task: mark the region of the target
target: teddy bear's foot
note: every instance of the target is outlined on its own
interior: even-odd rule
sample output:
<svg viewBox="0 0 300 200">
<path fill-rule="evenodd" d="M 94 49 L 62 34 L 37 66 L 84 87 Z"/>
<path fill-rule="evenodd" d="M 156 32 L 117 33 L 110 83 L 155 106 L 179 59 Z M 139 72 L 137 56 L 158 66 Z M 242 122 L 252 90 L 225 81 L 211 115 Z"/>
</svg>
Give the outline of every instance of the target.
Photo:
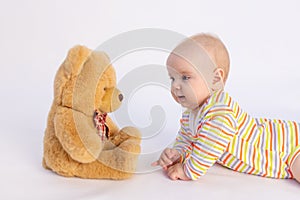
<svg viewBox="0 0 300 200">
<path fill-rule="evenodd" d="M 42 166 L 46 169 L 51 170 L 51 168 L 47 166 L 45 159 L 44 157 L 42 161 Z"/>
<path fill-rule="evenodd" d="M 98 162 L 94 161 L 96 162 L 80 165 L 77 169 L 77 172 L 75 173 L 75 177 L 83 178 L 96 179 L 105 179 L 120 180 L 127 179 L 133 176 L 133 173 L 130 173 L 114 169 L 107 166 L 102 163 Z"/>
<path fill-rule="evenodd" d="M 138 139 L 134 138 L 129 138 L 121 143 L 115 148 L 111 150 L 102 151 L 97 160 L 104 165 L 115 170 L 120 171 L 126 173 L 134 173 L 136 169 L 137 162 L 140 151 L 141 151 L 140 142 Z"/>
</svg>

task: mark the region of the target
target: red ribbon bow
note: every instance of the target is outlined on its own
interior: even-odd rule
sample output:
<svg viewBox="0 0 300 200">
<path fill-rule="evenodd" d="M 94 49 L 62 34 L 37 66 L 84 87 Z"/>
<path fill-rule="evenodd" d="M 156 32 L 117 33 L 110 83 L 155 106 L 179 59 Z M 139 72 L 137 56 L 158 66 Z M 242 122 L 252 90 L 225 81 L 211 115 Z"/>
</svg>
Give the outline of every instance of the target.
<svg viewBox="0 0 300 200">
<path fill-rule="evenodd" d="M 94 113 L 94 120 L 95 126 L 98 132 L 99 137 L 100 135 L 102 142 L 105 138 L 108 139 L 109 137 L 109 129 L 107 125 L 106 126 L 106 121 L 107 113 L 102 113 L 98 110 L 96 109 Z"/>
</svg>

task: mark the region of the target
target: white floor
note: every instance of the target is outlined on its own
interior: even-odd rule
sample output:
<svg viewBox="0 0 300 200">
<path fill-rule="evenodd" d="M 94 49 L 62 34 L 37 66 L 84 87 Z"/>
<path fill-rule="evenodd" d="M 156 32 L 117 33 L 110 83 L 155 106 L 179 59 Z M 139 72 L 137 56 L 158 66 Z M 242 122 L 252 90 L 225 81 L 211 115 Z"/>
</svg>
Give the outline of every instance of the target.
<svg viewBox="0 0 300 200">
<path fill-rule="evenodd" d="M 122 181 L 96 180 L 87 180 L 76 178 L 67 178 L 61 177 L 49 171 L 44 170 L 41 166 L 41 161 L 40 138 L 31 141 L 25 140 L 25 137 L 20 136 L 20 140 L 15 139 L 15 141 L 1 140 L 1 152 L 6 152 L 9 156 L 2 158 L 1 165 L 1 199 L 104 199 L 182 199 L 189 198 L 194 199 L 198 198 L 205 199 L 226 199 L 230 200 L 239 199 L 293 199 L 299 199 L 300 193 L 300 185 L 292 180 L 277 180 L 242 174 L 224 168 L 218 165 L 209 170 L 208 174 L 197 181 L 192 182 L 176 181 L 175 182 L 168 179 L 161 170 L 155 171 L 151 173 L 136 174 L 131 179 Z M 15 145 L 17 148 L 10 148 Z M 27 134 L 29 132 L 22 132 Z"/>
</svg>

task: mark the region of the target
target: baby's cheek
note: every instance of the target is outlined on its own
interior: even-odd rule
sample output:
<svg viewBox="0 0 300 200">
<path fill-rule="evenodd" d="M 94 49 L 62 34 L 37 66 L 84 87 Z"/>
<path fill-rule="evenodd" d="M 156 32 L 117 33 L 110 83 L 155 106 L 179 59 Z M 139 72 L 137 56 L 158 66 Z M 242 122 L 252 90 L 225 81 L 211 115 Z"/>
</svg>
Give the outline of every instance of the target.
<svg viewBox="0 0 300 200">
<path fill-rule="evenodd" d="M 178 99 L 177 98 L 173 92 L 171 90 L 171 94 L 174 100 L 178 103 L 179 103 Z"/>
</svg>

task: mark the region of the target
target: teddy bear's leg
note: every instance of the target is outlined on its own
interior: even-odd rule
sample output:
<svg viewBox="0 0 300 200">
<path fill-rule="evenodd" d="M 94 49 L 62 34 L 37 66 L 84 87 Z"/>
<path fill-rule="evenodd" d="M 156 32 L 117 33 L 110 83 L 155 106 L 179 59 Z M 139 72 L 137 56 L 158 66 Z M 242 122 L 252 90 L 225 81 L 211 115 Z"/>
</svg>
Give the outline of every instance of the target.
<svg viewBox="0 0 300 200">
<path fill-rule="evenodd" d="M 138 130 L 132 127 L 128 127 L 123 129 L 119 132 L 115 134 L 114 140 L 118 146 L 110 142 L 110 148 L 104 148 L 96 161 L 89 163 L 79 163 L 74 172 L 74 176 L 85 178 L 110 179 L 118 180 L 130 178 L 136 170 L 137 161 L 140 151 L 140 134 Z"/>
<path fill-rule="evenodd" d="M 97 161 L 93 161 L 95 162 L 83 164 L 79 164 L 79 165 L 75 173 L 75 176 L 82 178 L 101 179 L 107 179 L 120 180 L 129 178 L 134 174 L 130 172 L 127 172 L 113 168 L 114 167 L 109 166 L 109 164 Z M 112 158 L 110 159 L 113 159 L 114 158 L 112 154 L 111 153 Z"/>
<path fill-rule="evenodd" d="M 60 175 L 69 177 L 74 176 L 74 174 L 79 163 L 71 159 L 69 155 L 65 152 L 57 139 L 53 137 L 45 142 L 44 152 L 43 165 L 46 169 L 50 169 Z"/>
<path fill-rule="evenodd" d="M 118 180 L 130 178 L 136 170 L 137 160 L 138 156 L 140 152 L 140 142 L 136 139 L 132 138 L 127 140 L 122 143 L 117 147 L 111 150 L 106 150 L 102 151 L 97 160 L 91 163 L 79 164 L 76 169 L 75 176 L 83 178 L 113 179 Z"/>
<path fill-rule="evenodd" d="M 103 151 L 100 155 L 98 159 L 99 162 L 106 166 L 107 166 L 112 169 L 111 173 L 115 172 L 116 171 L 127 174 L 128 173 L 134 173 L 136 169 L 137 161 L 139 154 L 141 150 L 140 145 L 140 140 L 135 138 L 130 138 L 120 143 L 117 147 L 112 150 Z"/>
<path fill-rule="evenodd" d="M 51 170 L 52 169 L 48 167 L 46 163 L 45 158 L 43 156 L 42 165 L 45 169 Z"/>
<path fill-rule="evenodd" d="M 141 140 L 141 134 L 139 130 L 133 127 L 124 127 L 116 134 L 114 138 L 112 138 L 112 142 L 117 146 L 112 151 L 108 153 L 105 150 L 100 156 L 98 160 L 102 161 L 103 163 L 107 163 L 107 158 L 112 157 L 114 157 L 109 164 L 112 168 L 125 172 L 134 173 L 136 169 L 137 162 L 139 154 L 141 150 L 140 144 Z"/>
</svg>

